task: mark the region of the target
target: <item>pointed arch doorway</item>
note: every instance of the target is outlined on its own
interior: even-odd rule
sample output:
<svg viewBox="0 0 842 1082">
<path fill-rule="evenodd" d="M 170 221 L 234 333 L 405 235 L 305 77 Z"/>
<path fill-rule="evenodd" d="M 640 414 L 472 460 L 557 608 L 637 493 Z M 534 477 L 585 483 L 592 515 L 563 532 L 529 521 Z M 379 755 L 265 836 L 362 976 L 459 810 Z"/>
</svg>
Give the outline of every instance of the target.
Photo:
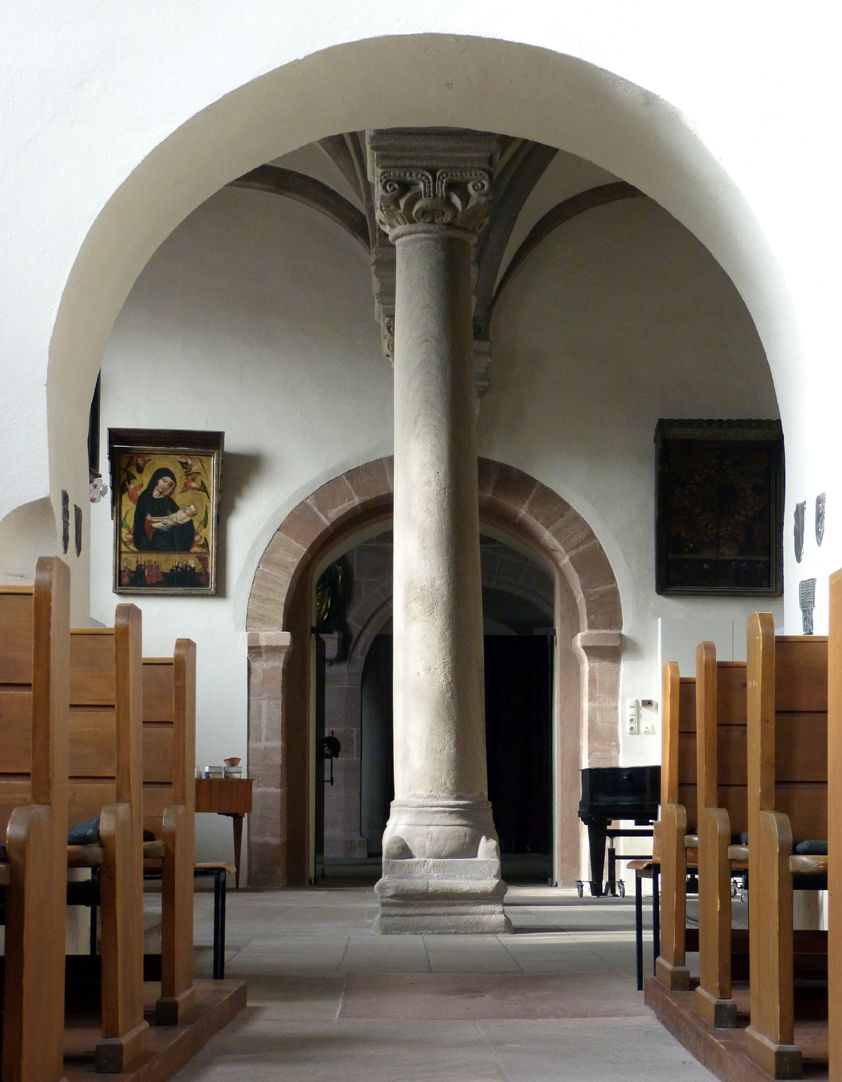
<svg viewBox="0 0 842 1082">
<path fill-rule="evenodd" d="M 255 808 L 249 832 L 249 881 L 252 886 L 275 887 L 306 884 L 314 868 L 314 740 L 311 723 L 312 666 L 310 644 L 314 579 L 333 555 L 348 549 L 354 536 L 383 527 L 392 514 L 392 459 L 381 459 L 353 469 L 321 486 L 286 517 L 261 556 L 250 593 L 247 617 L 249 676 L 249 770 L 255 781 Z M 583 518 L 553 491 L 515 467 L 479 459 L 480 518 L 483 531 L 497 531 L 532 553 L 553 576 L 555 641 L 553 663 L 555 678 L 552 725 L 555 754 L 554 860 L 558 882 L 569 886 L 580 874 L 582 847 L 577 813 L 580 766 L 616 765 L 618 754 L 618 704 L 622 635 L 622 610 L 615 576 L 599 541 Z"/>
</svg>

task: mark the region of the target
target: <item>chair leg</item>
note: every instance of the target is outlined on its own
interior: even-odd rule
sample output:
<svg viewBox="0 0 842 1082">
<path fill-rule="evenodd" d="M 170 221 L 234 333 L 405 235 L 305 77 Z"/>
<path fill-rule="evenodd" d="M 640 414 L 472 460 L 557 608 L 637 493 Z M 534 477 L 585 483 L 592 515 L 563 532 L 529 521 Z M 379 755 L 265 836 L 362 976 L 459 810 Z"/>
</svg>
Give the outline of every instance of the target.
<svg viewBox="0 0 842 1082">
<path fill-rule="evenodd" d="M 214 940 L 213 963 L 213 978 L 219 980 L 224 979 L 225 927 L 226 893 L 226 869 L 220 869 L 214 872 Z"/>
<path fill-rule="evenodd" d="M 635 869 L 635 928 L 636 962 L 637 990 L 641 991 L 643 987 L 643 939 L 642 916 L 642 894 L 641 873 L 640 869 Z"/>
<path fill-rule="evenodd" d="M 98 906 L 96 896 L 94 895 L 91 902 L 90 911 L 89 944 L 89 953 L 92 958 L 97 955 Z"/>
</svg>

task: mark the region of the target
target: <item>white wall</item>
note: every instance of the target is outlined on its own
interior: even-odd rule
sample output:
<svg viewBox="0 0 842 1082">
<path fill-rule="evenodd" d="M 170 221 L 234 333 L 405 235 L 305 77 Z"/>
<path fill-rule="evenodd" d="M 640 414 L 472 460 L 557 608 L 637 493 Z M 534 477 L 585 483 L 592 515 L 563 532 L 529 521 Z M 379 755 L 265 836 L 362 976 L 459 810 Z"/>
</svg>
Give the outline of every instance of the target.
<svg viewBox="0 0 842 1082">
<path fill-rule="evenodd" d="M 831 465 L 839 449 L 833 394 L 824 393 L 837 365 L 835 254 L 840 247 L 840 211 L 820 186 L 838 170 L 838 141 L 833 139 L 838 81 L 831 0 L 821 0 L 795 17 L 781 4 L 708 5 L 702 19 L 695 8 L 655 1 L 641 13 L 616 0 L 602 5 L 489 5 L 478 0 L 439 0 L 386 17 L 382 4 L 322 0 L 317 14 L 259 0 L 243 11 L 217 1 L 160 8 L 150 2 L 72 6 L 50 0 L 36 7 L 16 6 L 7 25 L 0 88 L 12 107 L 0 116 L 5 166 L 0 181 L 5 259 L 10 269 L 0 284 L 3 359 L 18 375 L 4 382 L 6 422 L 0 431 L 0 514 L 65 487 L 73 502 L 84 503 L 84 412 L 110 325 L 134 279 L 161 240 L 197 203 L 244 169 L 329 132 L 389 124 L 452 124 L 515 132 L 575 151 L 648 191 L 695 231 L 729 271 L 752 311 L 774 371 L 790 446 L 790 494 L 809 498 L 826 488 L 831 511 L 839 495 Z M 842 558 L 839 537 L 833 534 L 800 570 L 788 563 L 789 577 L 824 571 Z M 74 562 L 77 608 L 85 581 L 85 560 Z M 797 621 L 797 601 L 790 590 L 786 623 Z M 403 36 L 376 40 L 384 29 Z"/>
<path fill-rule="evenodd" d="M 605 549 L 617 576 L 622 598 L 625 642 L 621 698 L 661 699 L 657 627 L 659 618 L 735 621 L 744 628 L 746 614 L 761 607 L 781 615 L 780 599 L 684 599 L 659 597 L 655 592 L 654 549 L 655 495 L 654 430 L 659 418 L 775 417 L 778 413 L 770 375 L 755 329 L 732 284 L 701 245 L 660 208 L 647 200 L 629 200 L 592 210 L 561 227 L 539 247 L 505 293 L 494 315 L 492 384 L 480 414 L 480 453 L 523 468 L 569 501 L 589 522 Z M 660 732 L 621 739 L 622 759 L 629 764 L 660 761 Z"/>
<path fill-rule="evenodd" d="M 309 209 L 262 193 L 226 189 L 207 202 L 171 236 L 145 269 L 116 324 L 106 352 L 102 378 L 103 447 L 107 449 L 107 427 L 219 429 L 225 431 L 219 563 L 220 588 L 216 598 L 127 596 L 143 609 L 145 655 L 171 652 L 176 636 L 195 638 L 198 649 L 197 763 L 204 765 L 247 754 L 245 605 L 257 558 L 288 510 L 336 470 L 391 452 L 392 373 L 379 350 L 379 332 L 373 319 L 367 261 L 364 252 L 340 230 Z M 107 500 L 92 508 L 92 609 L 95 619 L 112 623 L 116 596 L 112 594 L 112 525 Z M 203 815 L 199 820 L 201 852 L 230 841 L 230 821 Z"/>
<path fill-rule="evenodd" d="M 215 598 L 142 597 L 145 653 L 166 652 L 179 634 L 197 639 L 199 664 L 198 762 L 204 764 L 247 753 L 244 609 L 257 559 L 287 511 L 331 475 L 392 450 L 392 372 L 380 353 L 366 255 L 342 231 L 308 208 L 265 194 L 225 188 L 201 207 L 163 244 L 139 279 L 114 328 L 103 367 L 103 445 L 108 427 L 224 429 L 225 434 L 219 595 Z M 639 198 L 588 212 L 546 239 L 512 284 L 495 314 L 492 386 L 480 411 L 479 453 L 520 467 L 563 495 L 593 526 L 615 569 L 622 595 L 626 644 L 621 697 L 660 699 L 658 618 L 739 620 L 758 605 L 750 600 L 667 600 L 654 594 L 654 426 L 659 417 L 775 416 L 776 408 L 769 372 L 753 326 L 731 284 L 704 249 L 662 209 Z M 116 599 L 111 590 L 112 525 L 105 502 L 92 510 L 93 614 L 108 623 Z M 658 761 L 661 736 L 623 737 L 622 754 L 626 762 Z M 227 842 L 227 824 L 201 821 L 204 846 Z M 564 199 L 569 179 L 560 174 L 535 195 L 543 206 L 552 187 Z"/>
<path fill-rule="evenodd" d="M 162 7 L 149 1 L 79 5 L 48 0 L 38 5 L 16 5 L 6 22 L 0 96 L 14 106 L 0 111 L 0 199 L 4 268 L 0 281 L 4 417 L 0 432 L 0 516 L 66 488 L 73 503 L 85 504 L 87 481 L 83 448 L 87 405 L 111 326 L 138 273 L 176 224 L 231 177 L 321 135 L 371 126 L 453 124 L 522 134 L 573 151 L 646 190 L 693 230 L 727 270 L 749 307 L 774 373 L 788 445 L 787 518 L 797 500 L 828 492 L 828 531 L 822 550 L 809 542 L 804 564 L 796 566 L 788 545 L 786 629 L 800 628 L 796 581 L 815 574 L 819 580 L 816 630 L 824 630 L 826 574 L 842 561 L 839 521 L 838 252 L 842 246 L 842 211 L 824 187 L 838 172 L 836 4 L 822 0 L 793 16 L 792 5 L 712 3 L 704 9 L 657 0 L 642 12 L 620 0 L 584 5 L 437 0 L 388 12 L 381 3 L 323 0 L 317 11 L 259 0 L 244 8 L 216 1 Z M 639 599 L 623 589 L 628 618 L 650 630 L 630 644 L 627 681 L 648 686 L 655 649 L 653 625 Z M 617 523 L 592 520 L 625 582 Z M 88 548 L 73 562 L 77 617 L 87 606 Z M 96 578 L 110 563 L 96 507 L 91 548 Z M 624 528 L 642 534 L 647 510 L 626 507 Z M 320 449 L 310 466 L 317 475 L 345 465 Z M 559 472 L 545 459 L 533 471 L 551 485 Z M 611 432 L 603 443 L 618 454 L 629 447 Z M 529 461 L 526 432 L 511 458 Z M 158 402 L 159 410 L 181 424 L 177 405 Z M 130 404 L 112 423 L 129 424 L 138 412 Z M 27 527 L 19 543 L 32 546 L 41 532 Z M 248 548 L 244 532 L 231 540 L 236 556 Z M 201 417 L 214 418 L 216 401 L 201 402 Z M 586 503 L 588 467 L 576 464 Z M 630 463 L 642 477 L 642 442 Z M 224 602 L 204 602 L 201 621 Z M 305 488 L 303 467 L 288 474 Z M 104 602 L 97 584 L 94 607 L 101 613 Z M 376 41 L 385 29 L 402 37 Z"/>
</svg>

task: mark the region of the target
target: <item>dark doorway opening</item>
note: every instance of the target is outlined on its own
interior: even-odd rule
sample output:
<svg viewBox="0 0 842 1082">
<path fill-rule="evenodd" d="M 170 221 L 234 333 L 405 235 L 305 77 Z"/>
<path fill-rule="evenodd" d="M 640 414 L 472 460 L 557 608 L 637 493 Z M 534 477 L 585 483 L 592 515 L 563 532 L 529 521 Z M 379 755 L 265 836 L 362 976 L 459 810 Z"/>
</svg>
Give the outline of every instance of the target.
<svg viewBox="0 0 842 1082">
<path fill-rule="evenodd" d="M 362 689 L 361 832 L 367 843 L 369 856 L 382 856 L 382 840 L 394 794 L 393 720 L 392 688 L 393 668 L 393 647 L 392 636 L 383 634 L 376 637 L 368 654 L 363 674 Z"/>
<path fill-rule="evenodd" d="M 552 877 L 552 655 L 553 635 L 508 636 L 484 636 L 485 673 L 486 735 L 489 793 L 500 844 L 503 876 L 507 881 L 549 881 Z"/>
<path fill-rule="evenodd" d="M 545 883 L 553 879 L 553 647 L 554 581 L 531 557 L 492 537 L 481 537 L 485 660 L 486 738 L 489 793 L 501 847 L 503 876 L 510 882 Z M 379 878 L 383 836 L 394 791 L 392 682 L 393 678 L 393 642 L 390 613 L 392 537 L 384 532 L 343 555 L 347 573 L 347 648 L 334 657 L 317 648 L 316 671 L 316 740 L 333 731 L 342 738 L 342 754 L 335 764 L 336 786 L 329 785 L 321 762 L 316 767 L 316 826 L 317 878 L 333 882 Z M 375 610 L 382 625 L 363 654 L 355 650 Z"/>
</svg>

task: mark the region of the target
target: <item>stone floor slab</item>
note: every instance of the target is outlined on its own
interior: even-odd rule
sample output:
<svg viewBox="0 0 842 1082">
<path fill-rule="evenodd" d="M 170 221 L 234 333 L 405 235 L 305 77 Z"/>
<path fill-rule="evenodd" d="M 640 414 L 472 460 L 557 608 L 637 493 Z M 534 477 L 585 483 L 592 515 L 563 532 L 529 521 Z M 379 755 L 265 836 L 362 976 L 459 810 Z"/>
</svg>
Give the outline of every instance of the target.
<svg viewBox="0 0 842 1082">
<path fill-rule="evenodd" d="M 629 899 L 577 899 L 574 894 L 541 888 L 512 892 L 515 935 L 445 935 L 377 936 L 372 929 L 378 906 L 368 888 L 229 893 L 227 974 L 249 980 L 251 1005 L 178 1076 L 178 1082 L 326 1082 L 440 1082 L 544 1082 L 602 1077 L 632 1082 L 709 1082 L 712 1078 L 654 1019 L 634 987 L 634 911 Z M 199 895 L 196 908 L 197 960 L 207 963 L 212 933 L 212 897 Z"/>
</svg>

